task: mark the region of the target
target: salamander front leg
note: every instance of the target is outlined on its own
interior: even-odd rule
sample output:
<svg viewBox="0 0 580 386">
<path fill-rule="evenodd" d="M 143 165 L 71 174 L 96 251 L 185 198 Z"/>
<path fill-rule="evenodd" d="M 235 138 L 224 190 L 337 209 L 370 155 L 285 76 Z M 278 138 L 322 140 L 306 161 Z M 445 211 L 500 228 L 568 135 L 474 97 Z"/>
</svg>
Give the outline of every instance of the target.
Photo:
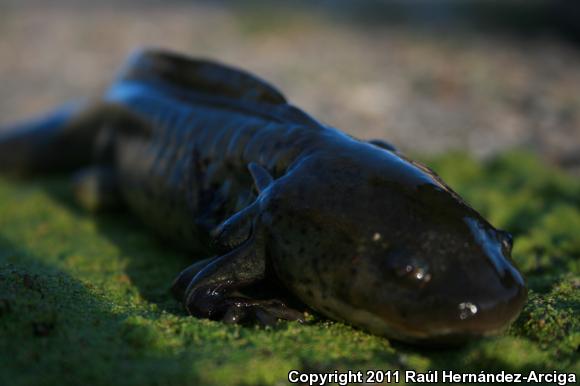
<svg viewBox="0 0 580 386">
<path fill-rule="evenodd" d="M 229 323 L 258 322 L 265 325 L 272 325 L 279 319 L 303 321 L 303 314 L 286 306 L 283 302 L 276 300 L 258 300 L 238 295 L 236 290 L 255 283 L 264 279 L 265 273 L 265 257 L 250 239 L 243 244 L 225 255 L 212 259 L 200 271 L 196 273 L 183 293 L 183 302 L 185 307 L 190 314 L 197 317 L 223 321 Z M 183 279 L 190 277 L 195 268 L 186 269 L 175 282 L 174 293 L 178 294 L 183 286 Z"/>
</svg>

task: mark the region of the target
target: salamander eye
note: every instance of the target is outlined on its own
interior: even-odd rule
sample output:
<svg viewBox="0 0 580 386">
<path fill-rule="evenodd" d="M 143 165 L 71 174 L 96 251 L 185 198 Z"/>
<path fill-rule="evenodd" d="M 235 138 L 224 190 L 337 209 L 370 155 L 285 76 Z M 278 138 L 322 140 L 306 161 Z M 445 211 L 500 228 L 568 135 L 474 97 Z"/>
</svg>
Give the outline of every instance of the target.
<svg viewBox="0 0 580 386">
<path fill-rule="evenodd" d="M 510 233 L 503 231 L 501 233 L 502 251 L 505 253 L 503 254 L 507 254 L 511 253 L 513 246 L 513 237 Z"/>
</svg>

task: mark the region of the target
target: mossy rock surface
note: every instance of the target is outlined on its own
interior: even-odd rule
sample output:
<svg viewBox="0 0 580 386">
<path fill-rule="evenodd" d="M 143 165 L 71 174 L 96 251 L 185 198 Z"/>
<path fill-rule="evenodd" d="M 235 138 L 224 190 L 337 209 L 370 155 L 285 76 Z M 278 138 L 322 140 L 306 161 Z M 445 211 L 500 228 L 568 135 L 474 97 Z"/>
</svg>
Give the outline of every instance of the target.
<svg viewBox="0 0 580 386">
<path fill-rule="evenodd" d="M 527 278 L 530 288 L 529 300 L 520 317 L 504 336 L 473 342 L 461 348 L 430 350 L 402 345 L 325 319 L 317 319 L 311 324 L 282 323 L 274 328 L 240 327 L 187 317 L 168 292 L 168 287 L 177 272 L 191 261 L 188 257 L 159 242 L 130 216 L 121 214 L 93 217 L 76 208 L 71 199 L 66 177 L 28 181 L 0 180 L 0 371 L 0 385 L 286 385 L 289 369 L 315 372 L 377 369 L 406 370 L 456 369 L 462 371 L 505 371 L 524 372 L 532 370 L 579 372 L 580 316 L 580 181 L 543 165 L 529 154 L 511 152 L 484 164 L 461 154 L 449 154 L 428 162 L 447 182 L 498 227 L 512 232 L 515 236 L 514 259 Z"/>
</svg>

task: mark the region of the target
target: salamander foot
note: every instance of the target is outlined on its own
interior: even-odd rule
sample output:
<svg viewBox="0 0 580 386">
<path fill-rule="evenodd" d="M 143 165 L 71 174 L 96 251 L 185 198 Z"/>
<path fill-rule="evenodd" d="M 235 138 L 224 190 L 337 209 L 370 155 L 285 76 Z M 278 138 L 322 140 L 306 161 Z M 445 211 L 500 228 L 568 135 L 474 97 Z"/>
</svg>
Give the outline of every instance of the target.
<svg viewBox="0 0 580 386">
<path fill-rule="evenodd" d="M 271 326 L 276 324 L 278 320 L 283 320 L 304 322 L 304 314 L 287 306 L 282 302 L 278 300 L 256 300 L 239 297 L 224 299 L 222 306 L 225 311 L 220 319 L 224 322 L 229 324 L 258 323 L 264 326 Z"/>
</svg>

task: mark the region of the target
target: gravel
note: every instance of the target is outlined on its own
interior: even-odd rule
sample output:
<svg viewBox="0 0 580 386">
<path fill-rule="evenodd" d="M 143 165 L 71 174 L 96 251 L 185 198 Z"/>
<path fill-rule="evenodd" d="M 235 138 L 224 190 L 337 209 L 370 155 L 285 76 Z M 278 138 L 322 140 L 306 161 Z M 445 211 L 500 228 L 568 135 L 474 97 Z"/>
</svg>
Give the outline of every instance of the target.
<svg viewBox="0 0 580 386">
<path fill-rule="evenodd" d="M 435 30 L 390 23 L 366 24 L 333 17 L 330 12 L 267 8 L 242 9 L 221 3 L 199 3 L 171 2 L 163 6 L 150 3 L 138 7 L 127 2 L 121 7 L 107 1 L 100 6 L 52 5 L 34 1 L 24 6 L 17 2 L 0 4 L 0 125 L 45 111 L 64 101 L 88 95 L 98 96 L 130 51 L 142 46 L 161 46 L 196 56 L 216 59 L 254 72 L 279 87 L 290 100 L 322 121 L 362 138 L 383 138 L 410 153 L 431 154 L 460 149 L 484 158 L 514 146 L 529 149 L 542 155 L 547 160 L 572 168 L 580 165 L 580 52 L 577 47 L 554 36 L 539 34 L 529 37 L 482 31 Z"/>
</svg>

